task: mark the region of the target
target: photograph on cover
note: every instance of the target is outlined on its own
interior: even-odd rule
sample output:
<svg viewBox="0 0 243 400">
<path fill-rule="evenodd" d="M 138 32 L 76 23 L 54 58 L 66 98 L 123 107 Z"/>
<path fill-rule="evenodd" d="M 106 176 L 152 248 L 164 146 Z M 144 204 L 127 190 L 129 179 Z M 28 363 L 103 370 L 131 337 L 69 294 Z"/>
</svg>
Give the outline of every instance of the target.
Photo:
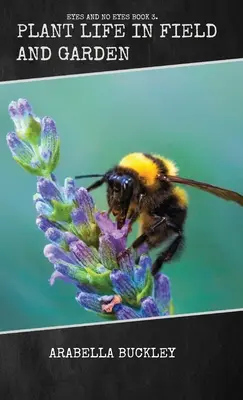
<svg viewBox="0 0 243 400">
<path fill-rule="evenodd" d="M 128 71 L 0 84 L 1 143 L 1 209 L 0 330 L 4 331 L 153 317 L 243 308 L 241 251 L 243 210 L 242 140 L 243 126 L 243 61 Z"/>
</svg>

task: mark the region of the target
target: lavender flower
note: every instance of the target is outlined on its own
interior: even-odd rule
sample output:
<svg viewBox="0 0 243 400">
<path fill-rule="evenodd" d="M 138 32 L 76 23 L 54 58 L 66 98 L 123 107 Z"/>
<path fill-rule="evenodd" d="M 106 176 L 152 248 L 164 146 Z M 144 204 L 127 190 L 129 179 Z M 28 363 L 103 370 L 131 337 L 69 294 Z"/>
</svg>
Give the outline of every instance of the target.
<svg viewBox="0 0 243 400">
<path fill-rule="evenodd" d="M 106 318 L 117 319 L 146 318 L 167 315 L 172 312 L 172 303 L 169 278 L 159 272 L 154 279 L 151 273 L 151 261 L 146 246 L 140 247 L 140 262 L 136 265 L 132 252 L 126 248 L 129 229 L 129 220 L 120 231 L 116 223 L 111 220 L 106 212 L 99 212 L 96 208 L 92 198 L 85 188 L 76 188 L 73 178 L 66 178 L 63 187 L 52 173 L 59 161 L 60 143 L 55 123 L 51 118 L 47 117 L 40 119 L 33 114 L 32 108 L 27 100 L 20 99 L 16 102 L 12 102 L 9 106 L 9 113 L 15 125 L 15 131 L 7 134 L 7 142 L 14 159 L 27 171 L 37 176 L 37 192 L 34 196 L 34 203 L 37 213 L 36 225 L 44 233 L 48 243 L 44 249 L 44 256 L 53 264 L 54 270 L 49 281 L 52 286 L 58 278 L 77 287 L 76 301 L 79 305 Z"/>
<path fill-rule="evenodd" d="M 58 164 L 60 153 L 60 141 L 57 134 L 55 122 L 50 117 L 45 117 L 41 119 L 35 116 L 30 105 L 26 99 L 20 99 L 17 101 L 12 101 L 9 106 L 9 114 L 15 125 L 15 133 L 12 132 L 7 135 L 7 143 L 16 162 L 20 164 L 22 168 L 31 173 L 38 176 L 49 176 Z"/>
<path fill-rule="evenodd" d="M 9 106 L 9 114 L 15 125 L 16 134 L 20 139 L 25 140 L 33 144 L 37 144 L 41 132 L 41 128 L 40 119 L 34 116 L 32 108 L 26 99 L 20 99 L 16 102 L 12 101 Z"/>
</svg>

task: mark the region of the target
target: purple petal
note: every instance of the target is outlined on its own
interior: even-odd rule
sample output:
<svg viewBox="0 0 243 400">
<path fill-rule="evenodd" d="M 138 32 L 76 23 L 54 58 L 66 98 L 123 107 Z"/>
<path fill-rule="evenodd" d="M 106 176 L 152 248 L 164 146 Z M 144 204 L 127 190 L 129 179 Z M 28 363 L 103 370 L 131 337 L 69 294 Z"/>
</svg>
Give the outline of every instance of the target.
<svg viewBox="0 0 243 400">
<path fill-rule="evenodd" d="M 114 238 L 119 239 L 126 237 L 128 233 L 129 229 L 129 220 L 126 220 L 124 225 L 121 229 L 117 229 L 117 223 L 113 222 L 109 217 L 107 212 L 96 212 L 95 217 L 96 221 L 101 231 L 105 234 L 111 234 Z"/>
<path fill-rule="evenodd" d="M 71 178 L 66 178 L 64 182 L 64 189 L 63 189 L 66 201 L 71 203 L 75 200 L 76 192 L 75 183 L 73 179 Z"/>
<path fill-rule="evenodd" d="M 141 256 L 139 262 L 139 266 L 142 268 L 148 269 L 147 268 L 151 269 L 152 265 L 152 261 L 151 258 L 147 255 L 145 254 Z"/>
<path fill-rule="evenodd" d="M 61 264 L 54 264 L 56 270 L 67 277 L 76 281 L 76 285 L 78 284 L 78 281 L 76 279 L 76 275 L 78 271 L 79 273 L 79 267 L 75 266 L 76 265 L 67 264 L 63 264 L 59 263 Z"/>
<path fill-rule="evenodd" d="M 19 117 L 19 113 L 17 107 L 17 102 L 13 101 L 9 104 L 8 110 L 10 117 L 10 118 L 14 120 L 14 119 Z"/>
<path fill-rule="evenodd" d="M 144 298 L 141 302 L 142 315 L 145 317 L 148 317 L 159 316 L 160 314 L 159 310 L 155 302 L 151 296 Z"/>
<path fill-rule="evenodd" d="M 36 225 L 37 223 L 38 228 L 44 232 L 45 232 L 50 228 L 56 227 L 55 226 L 55 224 L 51 222 L 46 218 L 42 216 L 38 216 L 36 220 Z"/>
<path fill-rule="evenodd" d="M 129 274 L 130 275 L 132 275 L 135 267 L 135 262 L 130 250 L 126 250 L 122 252 L 121 252 L 118 257 L 118 261 L 121 271 L 122 271 Z"/>
<path fill-rule="evenodd" d="M 64 244 L 65 242 L 65 235 L 60 229 L 56 228 L 49 228 L 45 233 L 46 238 L 50 241 L 57 244 Z"/>
<path fill-rule="evenodd" d="M 127 220 L 122 228 L 123 229 L 117 229 L 117 224 L 112 221 L 108 216 L 109 215 L 105 212 L 99 212 L 95 214 L 95 218 L 98 225 L 100 229 L 103 234 L 108 234 L 112 236 L 114 240 L 113 242 L 116 248 L 116 253 L 117 255 L 122 252 L 126 249 L 126 244 L 127 236 L 129 228 L 129 221 Z"/>
<path fill-rule="evenodd" d="M 141 264 L 139 266 L 134 268 L 134 280 L 139 290 L 142 290 L 144 286 L 147 274 L 147 269 L 151 269 L 152 262 L 149 256 L 145 255 L 142 255 L 140 258 L 139 264 Z"/>
<path fill-rule="evenodd" d="M 71 283 L 76 285 L 77 283 L 77 281 L 76 280 L 71 278 L 66 275 L 64 275 L 60 272 L 57 270 L 55 270 L 52 274 L 49 280 L 50 285 L 53 286 L 55 282 L 56 279 L 60 279 L 68 283 Z"/>
<path fill-rule="evenodd" d="M 165 275 L 161 273 L 157 273 L 154 280 L 155 282 L 155 300 L 158 305 L 159 309 L 166 307 L 168 304 L 171 298 L 170 283 L 169 278 Z"/>
<path fill-rule="evenodd" d="M 102 313 L 101 303 L 100 298 L 97 294 L 84 292 L 80 292 L 76 297 L 76 301 L 83 307 L 87 310 L 89 310 L 93 311 L 97 313 Z"/>
<path fill-rule="evenodd" d="M 43 139 L 49 138 L 49 135 L 57 136 L 57 131 L 55 122 L 52 118 L 45 116 L 47 117 L 42 118 L 41 122 L 43 133 Z"/>
<path fill-rule="evenodd" d="M 24 117 L 28 115 L 32 115 L 32 110 L 31 106 L 27 100 L 25 99 L 18 99 L 17 103 L 17 107 L 19 115 L 22 117 Z"/>
<path fill-rule="evenodd" d="M 42 154 L 45 154 L 49 156 L 48 162 L 51 158 L 55 153 L 59 140 L 57 132 L 55 123 L 52 119 L 48 117 L 44 117 L 41 121 L 42 128 L 41 141 L 41 149 Z"/>
<path fill-rule="evenodd" d="M 23 109 L 20 104 L 20 109 L 19 110 L 18 103 L 19 102 L 16 102 L 12 101 L 9 105 L 8 109 L 10 117 L 13 121 L 15 125 L 16 132 L 22 136 L 21 133 L 23 133 L 27 127 L 27 123 L 26 122 L 28 113 L 25 112 L 24 107 Z"/>
<path fill-rule="evenodd" d="M 27 100 L 23 99 L 19 99 L 17 102 L 13 101 L 10 103 L 8 109 L 10 117 L 13 121 L 15 124 L 17 130 L 22 130 L 20 129 L 24 127 L 25 121 L 28 117 L 32 115 L 32 110 L 30 105 Z"/>
<path fill-rule="evenodd" d="M 25 138 L 29 141 L 30 137 L 26 137 L 27 130 L 29 127 L 31 122 L 32 124 L 35 120 L 35 128 L 39 131 L 34 133 L 36 134 L 34 135 L 38 135 L 40 130 L 40 123 L 39 118 L 35 117 L 34 116 L 30 105 L 27 100 L 23 99 L 20 99 L 16 102 L 11 102 L 9 106 L 9 114 L 15 125 L 16 132 L 19 137 L 25 139 Z M 38 137 L 38 136 L 34 138 L 35 139 L 39 138 Z M 27 136 L 28 136 L 30 132 L 29 131 Z M 39 129 L 37 128 L 39 125 Z"/>
<path fill-rule="evenodd" d="M 92 198 L 88 192 L 85 188 L 79 188 L 76 192 L 76 199 L 78 203 L 80 208 L 83 212 L 84 214 L 88 216 L 88 219 L 93 220 L 94 204 L 94 202 Z"/>
<path fill-rule="evenodd" d="M 118 320 L 122 320 L 133 319 L 141 318 L 141 316 L 138 311 L 136 311 L 132 308 L 124 305 L 122 304 L 117 304 L 119 305 L 115 305 L 113 309 L 116 315 Z"/>
<path fill-rule="evenodd" d="M 50 262 L 54 264 L 72 265 L 76 266 L 77 264 L 71 254 L 65 251 L 59 247 L 52 244 L 47 244 L 44 249 L 44 253 L 45 257 L 47 257 Z"/>
<path fill-rule="evenodd" d="M 102 264 L 104 264 L 104 266 L 110 270 L 111 270 L 118 267 L 116 255 L 116 250 L 112 236 L 107 234 L 105 235 L 100 236 L 99 241 L 99 252 Z"/>
<path fill-rule="evenodd" d="M 97 212 L 95 215 L 95 219 L 100 229 L 103 234 L 112 234 L 113 232 L 116 228 L 116 224 L 108 217 L 108 213 L 104 212 Z"/>
<path fill-rule="evenodd" d="M 120 255 L 126 251 L 126 237 L 124 237 L 116 238 L 114 234 L 112 234 L 113 240 L 114 246 L 115 244 L 116 252 L 117 256 Z"/>
<path fill-rule="evenodd" d="M 70 232 L 65 232 L 64 235 L 64 239 L 67 244 L 70 245 L 71 243 L 79 240 L 79 238 Z"/>
<path fill-rule="evenodd" d="M 92 268 L 96 268 L 97 264 L 99 264 L 100 263 L 94 250 L 93 250 L 86 245 L 83 241 L 79 240 L 71 242 L 69 246 L 70 250 L 81 264 L 82 266 Z"/>
<path fill-rule="evenodd" d="M 126 239 L 127 236 L 129 232 L 129 222 L 131 221 L 127 220 L 126 220 L 124 225 L 121 229 L 117 229 L 117 227 L 113 232 L 113 234 L 112 232 L 114 238 L 119 239 Z"/>
<path fill-rule="evenodd" d="M 13 132 L 9 132 L 6 137 L 8 146 L 13 156 L 18 158 L 21 161 L 26 164 L 30 164 L 34 154 L 33 150 L 22 141 L 18 138 L 18 136 Z"/>
<path fill-rule="evenodd" d="M 40 154 L 45 163 L 48 163 L 52 156 L 52 152 L 49 150 L 43 149 L 45 148 L 40 147 L 41 151 L 40 150 Z"/>
<path fill-rule="evenodd" d="M 62 197 L 60 191 L 57 187 L 55 183 L 50 180 L 49 180 L 45 178 L 41 177 L 38 179 L 37 186 L 37 190 L 42 196 L 44 200 L 50 201 L 51 200 L 62 201 Z"/>
<path fill-rule="evenodd" d="M 49 216 L 51 215 L 53 211 L 52 207 L 48 204 L 41 200 L 39 200 L 35 202 L 35 206 L 36 210 L 39 215 Z"/>
<path fill-rule="evenodd" d="M 86 216 L 81 208 L 78 208 L 71 212 L 71 214 L 72 220 L 75 226 L 79 226 L 80 225 L 85 224 L 89 221 L 88 220 L 87 216 Z"/>
<path fill-rule="evenodd" d="M 115 223 L 109 218 L 107 213 L 105 212 L 99 212 L 95 214 L 95 218 L 98 225 L 101 231 L 104 235 L 108 235 L 113 238 L 112 239 L 113 245 L 115 247 L 116 251 L 116 255 L 118 256 L 118 254 L 125 251 L 126 247 L 127 224 L 122 229 L 118 230 L 116 227 L 116 223 Z"/>
<path fill-rule="evenodd" d="M 118 270 L 113 270 L 110 275 L 110 278 L 115 292 L 118 294 L 122 297 L 126 297 L 130 299 L 136 299 L 136 288 L 134 283 L 129 275 L 117 269 Z"/>
<path fill-rule="evenodd" d="M 105 295 L 101 297 L 101 300 L 103 304 L 108 304 L 113 300 L 114 296 L 112 295 Z"/>
<path fill-rule="evenodd" d="M 136 250 L 136 254 L 138 258 L 139 257 L 143 254 L 147 254 L 149 251 L 149 247 L 147 243 L 143 243 L 143 244 L 139 246 Z"/>
</svg>

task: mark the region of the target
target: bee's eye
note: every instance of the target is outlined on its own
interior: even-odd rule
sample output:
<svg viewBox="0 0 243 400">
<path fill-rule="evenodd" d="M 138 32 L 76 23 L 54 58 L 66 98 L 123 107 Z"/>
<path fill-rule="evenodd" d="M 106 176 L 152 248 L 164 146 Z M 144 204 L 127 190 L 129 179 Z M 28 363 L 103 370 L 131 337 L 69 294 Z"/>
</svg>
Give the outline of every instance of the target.
<svg viewBox="0 0 243 400">
<path fill-rule="evenodd" d="M 118 175 L 114 174 L 109 177 L 108 182 L 109 186 L 111 187 L 113 191 L 118 192 L 120 189 L 121 184 L 120 183 L 120 177 Z"/>
<path fill-rule="evenodd" d="M 109 178 L 108 182 L 110 187 L 112 188 L 113 192 L 117 193 L 121 193 L 121 191 L 126 191 L 131 189 L 133 185 L 133 181 L 131 177 L 124 175 L 122 175 L 112 174 Z"/>
</svg>

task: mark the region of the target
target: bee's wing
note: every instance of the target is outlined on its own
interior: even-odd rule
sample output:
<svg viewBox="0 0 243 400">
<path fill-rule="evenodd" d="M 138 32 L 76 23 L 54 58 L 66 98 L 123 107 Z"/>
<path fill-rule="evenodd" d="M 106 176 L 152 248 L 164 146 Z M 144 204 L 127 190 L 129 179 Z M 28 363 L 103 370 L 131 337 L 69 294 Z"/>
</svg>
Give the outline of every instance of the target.
<svg viewBox="0 0 243 400">
<path fill-rule="evenodd" d="M 182 184 L 194 187 L 213 194 L 225 200 L 235 202 L 242 206 L 243 206 L 243 195 L 240 194 L 236 192 L 219 187 L 210 184 L 189 179 L 183 178 L 176 176 L 166 176 L 169 180 L 171 182 Z"/>
</svg>

